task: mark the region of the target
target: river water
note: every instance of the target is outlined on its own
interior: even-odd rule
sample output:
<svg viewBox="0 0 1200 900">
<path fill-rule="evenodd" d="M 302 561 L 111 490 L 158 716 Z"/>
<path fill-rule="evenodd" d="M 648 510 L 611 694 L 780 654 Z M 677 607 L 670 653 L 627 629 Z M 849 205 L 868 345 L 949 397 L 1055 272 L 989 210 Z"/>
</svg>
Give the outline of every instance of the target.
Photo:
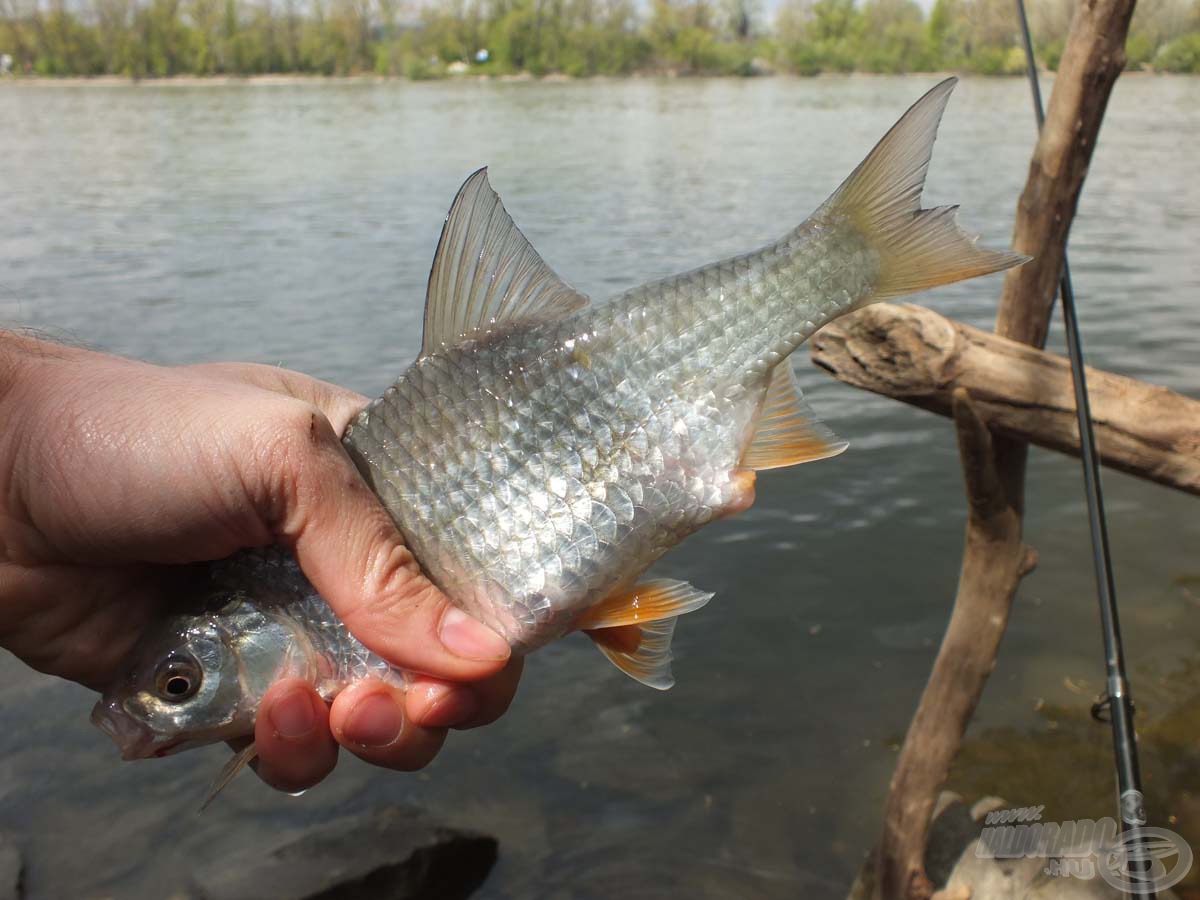
<svg viewBox="0 0 1200 900">
<path fill-rule="evenodd" d="M 952 430 L 945 419 L 832 382 L 811 366 L 804 348 L 793 359 L 811 403 L 852 448 L 837 460 L 763 475 L 755 508 L 692 537 L 655 570 L 717 592 L 716 601 L 677 631 L 676 688 L 662 695 L 621 676 L 582 638 L 569 638 L 531 657 L 515 708 L 491 729 L 453 736 L 437 762 L 418 776 L 376 771 L 351 759 L 301 800 L 275 794 L 249 777 L 239 779 L 202 818 L 193 810 L 228 752 L 216 747 L 150 763 L 120 764 L 107 738 L 86 724 L 91 695 L 0 658 L 0 825 L 25 851 L 30 897 L 163 897 L 249 841 L 374 805 L 417 804 L 444 821 L 497 834 L 502 852 L 484 897 L 841 897 L 873 838 L 896 749 L 923 685 L 954 594 L 965 517 Z M 596 81 L 557 83 L 316 83 L 189 86 L 0 86 L 0 323 L 40 328 L 164 364 L 235 358 L 283 365 L 378 395 L 418 348 L 424 283 L 445 210 L 462 179 L 483 163 L 515 219 L 557 272 L 593 298 L 757 246 L 796 224 L 829 193 L 933 77 Z M 1072 237 L 1072 259 L 1089 362 L 1200 397 L 1200 79 L 1125 77 L 1116 88 Z M 1103 678 L 1078 463 L 1035 449 L 1030 463 L 1028 537 L 1042 561 L 1021 589 L 998 668 L 984 697 L 954 784 L 1069 818 L 1110 813 L 1109 732 L 1085 719 Z M 1200 757 L 1186 711 L 1200 689 L 1195 667 L 1200 596 L 1200 510 L 1195 499 L 1119 474 L 1105 473 L 1112 543 L 1141 723 L 1152 814 L 1200 840 Z M 1006 242 L 1035 134 L 1026 85 L 1020 80 L 965 80 L 954 93 L 934 156 L 925 203 L 961 203 L 963 224 L 997 247 Z M 943 313 L 989 328 L 1000 283 L 995 276 L 921 298 Z"/>
</svg>

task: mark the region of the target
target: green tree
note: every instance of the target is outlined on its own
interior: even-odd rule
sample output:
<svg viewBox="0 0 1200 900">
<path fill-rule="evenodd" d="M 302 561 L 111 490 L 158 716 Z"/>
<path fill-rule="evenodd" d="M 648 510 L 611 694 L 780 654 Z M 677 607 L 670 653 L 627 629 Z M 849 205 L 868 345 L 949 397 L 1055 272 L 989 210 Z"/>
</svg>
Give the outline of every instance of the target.
<svg viewBox="0 0 1200 900">
<path fill-rule="evenodd" d="M 920 7 L 911 0 L 869 0 L 862 12 L 862 33 L 859 50 L 856 55 L 858 66 L 869 71 L 884 73 L 896 73 L 926 70 L 931 64 L 926 28 Z"/>
<path fill-rule="evenodd" d="M 697 73 L 750 73 L 755 55 L 771 55 L 787 68 L 803 74 L 860 69 L 890 73 L 953 67 L 990 75 L 1022 71 L 1023 55 L 1016 42 L 1011 0 L 936 0 L 927 18 L 912 0 L 784 0 L 771 31 L 762 16 L 762 0 L 652 0 L 644 11 L 635 0 L 441 0 L 423 9 L 418 27 L 405 26 L 399 0 L 0 0 L 0 51 L 12 53 L 18 70 L 52 75 L 123 73 L 142 78 L 182 73 L 225 74 L 296 71 L 326 74 L 366 72 L 436 78 L 451 61 L 474 62 L 476 50 L 489 49 L 492 60 L 478 67 L 483 72 L 564 72 L 571 75 L 620 74 L 655 66 Z M 1129 66 L 1194 72 L 1200 21 L 1200 0 L 1140 0 L 1126 49 Z M 1056 67 L 1076 0 L 1031 0 L 1030 10 L 1040 60 Z"/>
<path fill-rule="evenodd" d="M 1200 32 L 1192 32 L 1166 44 L 1157 54 L 1154 61 L 1156 67 L 1166 72 L 1192 74 L 1200 74 Z"/>
</svg>

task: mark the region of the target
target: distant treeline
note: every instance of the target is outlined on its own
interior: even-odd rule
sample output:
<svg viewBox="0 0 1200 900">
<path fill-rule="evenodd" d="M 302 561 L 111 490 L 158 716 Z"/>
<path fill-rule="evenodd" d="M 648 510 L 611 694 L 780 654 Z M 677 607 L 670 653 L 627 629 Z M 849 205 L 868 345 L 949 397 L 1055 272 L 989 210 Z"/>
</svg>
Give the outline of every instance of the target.
<svg viewBox="0 0 1200 900">
<path fill-rule="evenodd" d="M 804 74 L 858 71 L 885 73 L 956 70 L 984 74 L 1020 73 L 1024 60 L 1017 43 L 1013 0 L 937 0 L 927 16 L 913 0 L 786 0 L 769 22 L 757 0 L 551 0 L 443 0 L 415 11 L 395 0 L 88 0 L 81 5 L 60 0 L 0 0 L 0 54 L 12 57 L 12 73 L 54 76 L 116 74 L 137 77 L 287 73 L 340 74 L 371 73 L 424 78 L 465 71 L 497 75 L 523 72 L 580 76 L 669 71 L 685 74 L 755 74 L 775 70 Z M 1200 73 L 1200 0 L 1140 0 L 1127 46 L 1129 67 Z M 1074 5 L 1074 0 L 1028 0 L 1041 61 L 1056 68 Z"/>
</svg>

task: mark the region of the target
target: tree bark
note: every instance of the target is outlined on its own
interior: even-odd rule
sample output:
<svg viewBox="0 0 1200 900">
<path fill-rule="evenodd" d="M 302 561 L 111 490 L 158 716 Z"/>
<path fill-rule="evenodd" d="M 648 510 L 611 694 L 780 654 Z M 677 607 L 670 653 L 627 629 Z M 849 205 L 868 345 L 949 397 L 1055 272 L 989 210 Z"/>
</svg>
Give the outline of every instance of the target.
<svg viewBox="0 0 1200 900">
<path fill-rule="evenodd" d="M 1021 543 L 1020 516 L 1009 502 L 993 463 L 991 435 L 964 388 L 953 391 L 953 407 L 969 511 L 964 552 L 957 595 L 948 627 L 897 764 L 885 809 L 884 828 L 877 868 L 875 897 L 926 900 L 935 888 L 924 873 L 924 855 L 928 829 L 934 805 L 995 662 L 1017 585 L 1037 561 L 1034 552 Z"/>
<path fill-rule="evenodd" d="M 826 326 L 812 340 L 812 361 L 841 381 L 945 415 L 950 415 L 954 389 L 963 386 L 996 434 L 1078 456 L 1079 438 L 1070 366 L 1067 359 L 958 323 L 920 306 L 880 304 Z M 1164 388 L 1088 367 L 1087 374 L 1097 448 L 1104 465 L 1200 496 L 1200 402 Z"/>
<path fill-rule="evenodd" d="M 1085 0 L 1077 7 L 1050 98 L 1044 124 L 1032 158 L 1028 178 L 1019 202 L 1013 237 L 1013 248 L 1034 258 L 1027 264 L 1007 271 L 1002 291 L 995 332 L 1038 348 L 1044 346 L 1065 252 L 1068 235 L 1112 88 L 1125 63 L 1124 45 L 1135 0 Z"/>
</svg>

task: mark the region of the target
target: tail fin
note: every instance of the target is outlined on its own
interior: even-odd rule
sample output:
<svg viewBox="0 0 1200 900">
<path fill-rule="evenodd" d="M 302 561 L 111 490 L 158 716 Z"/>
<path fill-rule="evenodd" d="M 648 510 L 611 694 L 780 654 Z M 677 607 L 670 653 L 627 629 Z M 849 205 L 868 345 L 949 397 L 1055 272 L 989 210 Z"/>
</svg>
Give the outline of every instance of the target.
<svg viewBox="0 0 1200 900">
<path fill-rule="evenodd" d="M 880 274 L 873 292 L 858 306 L 1006 269 L 1026 261 L 1030 258 L 1010 251 L 992 251 L 976 246 L 976 240 L 961 230 L 955 220 L 956 207 L 920 208 L 921 195 L 940 119 L 957 79 L 952 77 L 935 86 L 909 109 L 822 207 L 821 213 L 851 221 L 880 257 Z"/>
</svg>

